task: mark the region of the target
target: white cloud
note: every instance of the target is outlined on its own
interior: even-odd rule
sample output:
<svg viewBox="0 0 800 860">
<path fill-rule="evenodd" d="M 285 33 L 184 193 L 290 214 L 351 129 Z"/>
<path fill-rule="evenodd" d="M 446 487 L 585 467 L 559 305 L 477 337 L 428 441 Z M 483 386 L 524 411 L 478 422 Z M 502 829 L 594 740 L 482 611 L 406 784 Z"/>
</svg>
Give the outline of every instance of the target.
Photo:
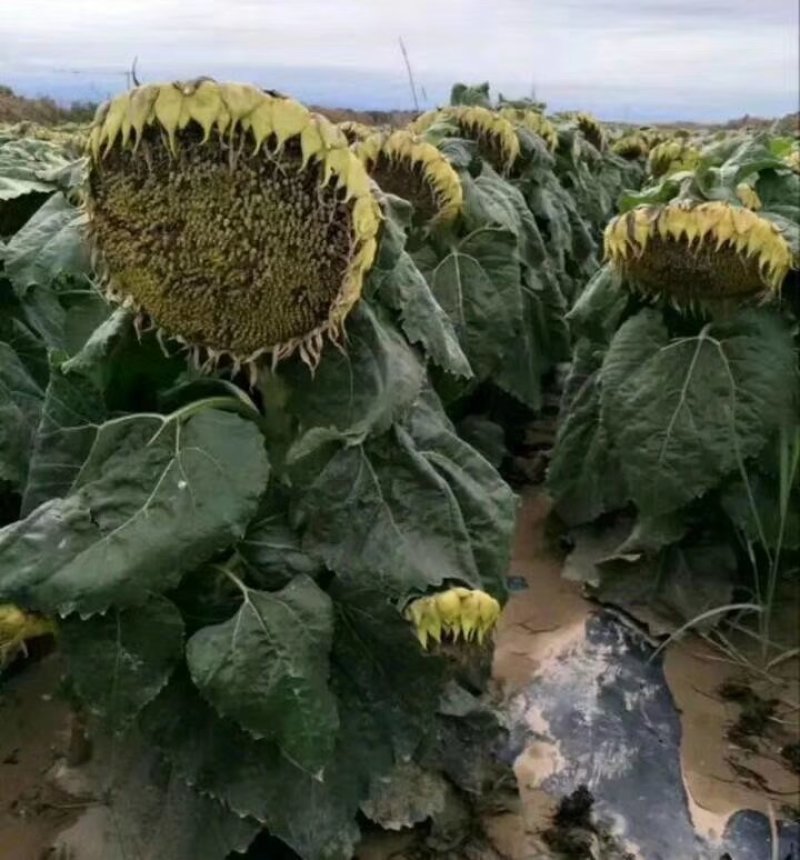
<svg viewBox="0 0 800 860">
<path fill-rule="evenodd" d="M 488 80 L 505 92 L 526 92 L 534 80 L 542 97 L 596 99 L 603 90 L 610 104 L 628 97 L 663 99 L 676 104 L 741 104 L 743 111 L 765 98 L 793 103 L 797 99 L 798 13 L 795 0 L 563 0 L 434 0 L 134 0 L 25 0 L 0 19 L 0 77 L 57 76 L 74 69 L 88 76 L 124 71 L 135 54 L 144 75 L 178 77 L 231 70 L 294 72 L 314 96 L 308 73 L 322 69 L 318 92 L 331 93 L 338 74 L 343 82 L 362 78 L 362 102 L 367 101 L 370 87 L 402 87 L 406 75 L 396 40 L 405 38 L 417 78 L 438 99 L 452 80 Z"/>
</svg>

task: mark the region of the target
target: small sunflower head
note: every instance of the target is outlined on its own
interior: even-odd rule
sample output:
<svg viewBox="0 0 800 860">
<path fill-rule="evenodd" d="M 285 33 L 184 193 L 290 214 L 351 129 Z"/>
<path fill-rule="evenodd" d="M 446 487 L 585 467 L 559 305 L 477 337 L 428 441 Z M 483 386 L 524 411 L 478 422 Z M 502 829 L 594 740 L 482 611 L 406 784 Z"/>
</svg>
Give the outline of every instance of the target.
<svg viewBox="0 0 800 860">
<path fill-rule="evenodd" d="M 527 129 L 542 138 L 550 152 L 554 152 L 558 145 L 558 133 L 553 123 L 538 111 L 530 109 L 504 107 L 499 110 L 499 115 L 513 124 Z"/>
<path fill-rule="evenodd" d="M 360 122 L 350 120 L 337 123 L 337 128 L 343 133 L 349 144 L 353 144 L 367 139 L 376 133 L 375 128 Z"/>
<path fill-rule="evenodd" d="M 624 277 L 626 284 L 653 298 L 662 297 L 679 307 L 690 307 L 696 304 L 708 308 L 722 303 L 778 293 L 793 263 L 790 245 L 776 224 L 746 208 L 722 202 L 696 203 L 681 201 L 661 206 L 647 206 L 636 208 L 613 219 L 605 230 L 605 253 L 612 266 Z"/>
<path fill-rule="evenodd" d="M 221 361 L 253 367 L 261 355 L 272 354 L 273 363 L 297 351 L 312 368 L 318 362 L 325 338 L 339 339 L 345 318 L 361 296 L 362 282 L 375 257 L 381 215 L 362 164 L 348 148 L 345 136 L 328 121 L 288 98 L 249 86 L 204 80 L 140 86 L 99 109 L 89 140 L 88 208 L 92 245 L 109 296 L 190 348 L 209 368 Z"/>
<path fill-rule="evenodd" d="M 498 601 L 483 591 L 456 587 L 435 594 L 413 600 L 405 607 L 405 616 L 414 626 L 416 634 L 423 648 L 427 649 L 430 639 L 438 644 L 448 640 L 456 643 L 461 639 L 465 642 L 477 641 L 480 646 L 490 636 L 499 618 L 501 609 Z"/>
<path fill-rule="evenodd" d="M 458 175 L 444 155 L 434 146 L 412 132 L 397 130 L 387 135 L 377 134 L 353 146 L 353 151 L 362 161 L 373 180 L 385 191 L 408 200 L 423 220 L 441 223 L 451 222 L 463 209 L 463 192 Z"/>
<path fill-rule="evenodd" d="M 800 173 L 800 148 L 796 148 L 787 155 L 785 156 L 784 160 L 788 167 L 796 173 Z"/>
<path fill-rule="evenodd" d="M 501 172 L 508 172 L 513 166 L 520 154 L 520 144 L 513 125 L 509 120 L 490 109 L 479 106 L 450 106 L 437 111 L 432 111 L 422 115 L 409 126 L 410 131 L 421 134 L 437 122 L 449 122 L 456 126 L 464 137 L 476 141 L 482 156 L 496 169 Z"/>
<path fill-rule="evenodd" d="M 612 147 L 612 152 L 619 156 L 628 160 L 636 160 L 642 158 L 646 158 L 650 150 L 650 145 L 645 134 L 638 132 L 634 132 L 625 135 L 617 140 Z"/>
<path fill-rule="evenodd" d="M 26 612 L 12 604 L 0 604 L 0 669 L 12 661 L 19 651 L 24 651 L 26 641 L 42 636 L 55 633 L 55 624 L 48 619 L 33 613 Z"/>
<path fill-rule="evenodd" d="M 580 130 L 584 136 L 597 150 L 602 151 L 605 147 L 605 132 L 599 121 L 592 115 L 588 113 L 581 112 L 576 115 L 575 119 Z"/>
<path fill-rule="evenodd" d="M 693 170 L 700 162 L 701 154 L 696 148 L 684 140 L 677 140 L 673 139 L 656 144 L 649 152 L 648 164 L 651 175 L 656 179 L 682 170 Z"/>
</svg>

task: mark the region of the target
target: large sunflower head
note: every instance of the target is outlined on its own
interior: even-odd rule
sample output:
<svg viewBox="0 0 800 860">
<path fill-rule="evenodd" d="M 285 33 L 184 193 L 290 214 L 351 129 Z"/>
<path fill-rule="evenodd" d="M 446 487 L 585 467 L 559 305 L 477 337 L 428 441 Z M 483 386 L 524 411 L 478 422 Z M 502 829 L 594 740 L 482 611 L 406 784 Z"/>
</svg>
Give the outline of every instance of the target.
<svg viewBox="0 0 800 860">
<path fill-rule="evenodd" d="M 523 127 L 542 138 L 551 152 L 555 151 L 558 145 L 558 134 L 554 125 L 543 114 L 536 110 L 510 107 L 504 107 L 499 110 L 499 115 L 512 123 Z"/>
<path fill-rule="evenodd" d="M 412 132 L 423 133 L 437 122 L 445 122 L 454 124 L 464 137 L 476 141 L 482 156 L 494 167 L 503 173 L 509 171 L 520 154 L 520 144 L 513 125 L 508 119 L 485 107 L 456 105 L 423 114 L 408 127 Z"/>
<path fill-rule="evenodd" d="M 605 252 L 613 267 L 622 274 L 628 285 L 652 297 L 662 297 L 681 308 L 698 304 L 708 308 L 716 303 L 778 293 L 793 263 L 791 247 L 777 225 L 747 208 L 717 201 L 698 203 L 680 201 L 661 206 L 647 206 L 636 208 L 613 219 L 605 230 Z"/>
<path fill-rule="evenodd" d="M 354 152 L 364 163 L 370 175 L 384 191 L 401 197 L 411 202 L 416 212 L 426 221 L 450 222 L 459 214 L 463 205 L 463 193 L 458 175 L 444 155 L 434 146 L 412 132 L 397 130 L 387 135 L 377 134 L 354 146 Z"/>
<path fill-rule="evenodd" d="M 363 165 L 349 149 L 344 135 L 330 123 L 293 100 L 249 86 L 201 80 L 136 87 L 99 109 L 89 141 L 88 207 L 91 237 L 108 295 L 189 347 L 211 368 L 222 360 L 251 366 L 267 352 L 275 362 L 297 351 L 312 368 L 318 362 L 325 338 L 339 338 L 346 316 L 360 297 L 364 276 L 374 261 L 381 215 Z"/>
</svg>

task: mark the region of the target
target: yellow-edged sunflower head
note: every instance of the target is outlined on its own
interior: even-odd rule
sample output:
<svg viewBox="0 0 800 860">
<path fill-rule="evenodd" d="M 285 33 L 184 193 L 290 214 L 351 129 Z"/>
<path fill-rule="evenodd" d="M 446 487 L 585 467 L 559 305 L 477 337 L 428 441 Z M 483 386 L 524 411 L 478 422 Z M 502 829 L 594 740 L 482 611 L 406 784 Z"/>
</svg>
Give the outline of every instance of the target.
<svg viewBox="0 0 800 860">
<path fill-rule="evenodd" d="M 696 203 L 681 201 L 661 206 L 645 206 L 634 209 L 613 219 L 605 230 L 605 250 L 607 258 L 629 286 L 655 298 L 662 297 L 678 307 L 691 307 L 696 304 L 704 307 L 778 294 L 793 263 L 791 247 L 777 225 L 747 208 L 722 202 Z"/>
<path fill-rule="evenodd" d="M 409 126 L 409 130 L 419 134 L 423 133 L 438 121 L 450 122 L 457 126 L 464 137 L 476 141 L 481 155 L 496 169 L 501 172 L 508 172 L 513 166 L 520 154 L 520 144 L 513 125 L 509 120 L 490 109 L 478 106 L 469 106 L 457 105 L 423 114 Z"/>
<path fill-rule="evenodd" d="M 653 177 L 658 178 L 680 171 L 694 169 L 700 162 L 701 154 L 696 148 L 684 140 L 672 139 L 657 144 L 651 148 L 648 160 L 649 170 Z"/>
<path fill-rule="evenodd" d="M 376 134 L 361 142 L 354 145 L 353 150 L 363 162 L 369 174 L 382 190 L 408 200 L 423 220 L 444 223 L 452 221 L 463 209 L 463 192 L 458 175 L 450 163 L 437 148 L 412 132 L 405 130 L 398 130 L 387 134 Z"/>
<path fill-rule="evenodd" d="M 606 138 L 604 129 L 600 123 L 593 115 L 583 112 L 579 112 L 575 117 L 578 127 L 585 137 L 597 150 L 602 151 L 605 147 L 605 142 Z"/>
<path fill-rule="evenodd" d="M 248 85 L 203 80 L 138 86 L 99 109 L 89 140 L 90 165 L 87 198 L 91 238 L 108 296 L 192 349 L 208 368 L 222 361 L 253 367 L 260 357 L 270 353 L 274 363 L 296 352 L 312 367 L 317 363 L 326 338 L 339 339 L 346 317 L 361 295 L 363 280 L 375 257 L 381 215 L 364 168 L 337 127 L 293 100 Z"/>
<path fill-rule="evenodd" d="M 12 604 L 0 604 L 0 670 L 12 661 L 19 651 L 24 651 L 26 642 L 35 638 L 55 633 L 55 624 L 50 620 L 39 615 L 27 612 Z"/>
<path fill-rule="evenodd" d="M 538 111 L 530 109 L 507 107 L 499 109 L 499 115 L 513 124 L 523 127 L 542 138 L 550 151 L 554 152 L 558 145 L 558 133 L 553 123 Z"/>
<path fill-rule="evenodd" d="M 427 648 L 431 640 L 437 643 L 458 641 L 483 643 L 492 633 L 502 611 L 497 600 L 481 590 L 456 587 L 413 600 L 405 608 L 405 616 L 414 626 L 416 634 L 423 648 Z"/>
<path fill-rule="evenodd" d="M 376 133 L 376 129 L 366 124 L 350 120 L 337 123 L 337 127 L 345 136 L 349 144 L 353 144 L 365 140 Z"/>
<path fill-rule="evenodd" d="M 641 158 L 646 158 L 649 152 L 650 145 L 644 133 L 634 132 L 625 135 L 617 140 L 612 147 L 612 151 L 616 154 L 628 160 L 635 160 Z"/>
</svg>

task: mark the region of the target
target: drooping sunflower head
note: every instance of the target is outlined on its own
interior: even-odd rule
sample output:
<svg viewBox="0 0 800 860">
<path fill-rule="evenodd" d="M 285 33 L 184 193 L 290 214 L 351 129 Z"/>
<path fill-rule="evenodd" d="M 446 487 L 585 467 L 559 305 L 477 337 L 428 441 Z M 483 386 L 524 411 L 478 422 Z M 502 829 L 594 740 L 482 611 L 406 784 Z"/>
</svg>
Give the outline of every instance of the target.
<svg viewBox="0 0 800 860">
<path fill-rule="evenodd" d="M 790 152 L 784 159 L 789 168 L 796 173 L 800 173 L 800 147 Z"/>
<path fill-rule="evenodd" d="M 463 206 L 463 192 L 458 175 L 444 155 L 434 146 L 415 134 L 405 130 L 398 130 L 385 135 L 377 134 L 353 146 L 353 150 L 363 162 L 370 175 L 382 190 L 410 201 L 423 221 L 451 222 L 460 212 Z"/>
<path fill-rule="evenodd" d="M 469 642 L 476 641 L 480 645 L 491 634 L 499 618 L 501 609 L 497 600 L 485 592 L 461 587 L 455 587 L 411 601 L 405 608 L 405 616 L 414 626 L 416 634 L 423 648 L 427 648 L 430 640 L 440 644 L 444 640 Z"/>
<path fill-rule="evenodd" d="M 662 297 L 679 307 L 703 306 L 709 307 L 721 302 L 736 301 L 756 296 L 764 297 L 778 293 L 793 263 L 791 247 L 776 224 L 746 208 L 722 202 L 693 203 L 681 201 L 661 206 L 647 206 L 636 208 L 613 219 L 605 230 L 605 252 L 612 265 L 624 278 L 627 285 L 652 297 Z"/>
<path fill-rule="evenodd" d="M 605 147 L 605 132 L 599 121 L 593 115 L 583 112 L 579 112 L 575 117 L 578 127 L 585 137 L 597 150 L 602 151 Z"/>
<path fill-rule="evenodd" d="M 552 122 L 541 113 L 535 110 L 510 107 L 504 107 L 499 110 L 499 115 L 513 124 L 521 126 L 527 129 L 542 138 L 551 152 L 555 151 L 558 145 L 558 133 Z"/>
<path fill-rule="evenodd" d="M 625 135 L 617 140 L 612 147 L 612 151 L 616 154 L 628 160 L 635 160 L 641 158 L 646 158 L 650 150 L 650 144 L 645 134 L 638 132 L 634 132 Z"/>
<path fill-rule="evenodd" d="M 12 604 L 0 604 L 0 670 L 6 666 L 12 661 L 19 651 L 24 651 L 26 642 L 35 638 L 55 633 L 55 624 L 50 620 L 42 616 L 24 611 Z"/>
<path fill-rule="evenodd" d="M 366 124 L 350 120 L 337 123 L 337 127 L 345 136 L 349 144 L 353 144 L 365 140 L 376 133 L 376 129 Z"/>
<path fill-rule="evenodd" d="M 684 140 L 668 140 L 657 144 L 650 150 L 648 164 L 651 175 L 657 179 L 675 172 L 694 169 L 700 162 L 701 154 L 696 148 Z"/>
<path fill-rule="evenodd" d="M 423 114 L 408 127 L 413 132 L 422 134 L 438 121 L 453 123 L 465 138 L 475 140 L 483 157 L 496 169 L 502 172 L 509 171 L 520 154 L 520 144 L 513 125 L 508 119 L 485 107 L 456 105 Z"/>
<path fill-rule="evenodd" d="M 364 167 L 348 147 L 345 137 L 330 122 L 288 98 L 263 92 L 252 86 L 203 80 L 142 86 L 120 96 L 99 110 L 89 141 L 88 208 L 91 238 L 108 296 L 137 312 L 139 321 L 147 321 L 188 346 L 211 368 L 224 359 L 236 368 L 271 353 L 274 363 L 297 351 L 312 368 L 317 362 L 326 337 L 339 338 L 345 318 L 360 297 L 364 277 L 374 260 L 381 217 Z"/>
</svg>

